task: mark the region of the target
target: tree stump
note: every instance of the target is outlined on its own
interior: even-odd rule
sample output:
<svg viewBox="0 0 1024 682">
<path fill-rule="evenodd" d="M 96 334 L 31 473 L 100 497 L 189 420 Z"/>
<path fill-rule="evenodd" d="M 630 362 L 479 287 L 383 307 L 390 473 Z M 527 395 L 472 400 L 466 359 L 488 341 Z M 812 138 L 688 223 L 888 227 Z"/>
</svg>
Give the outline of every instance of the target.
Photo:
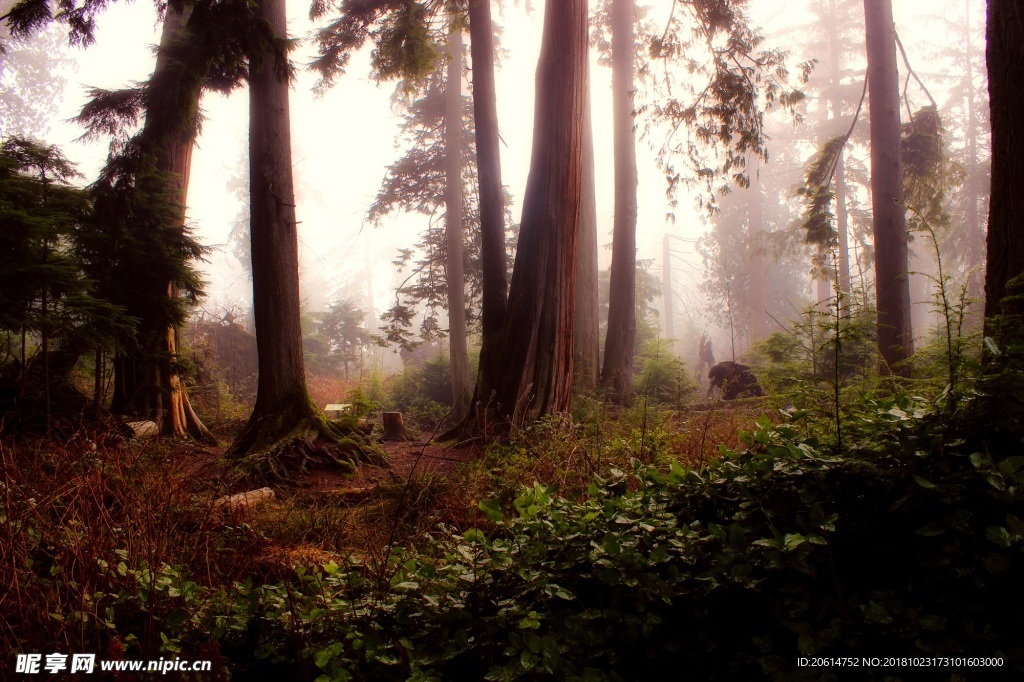
<svg viewBox="0 0 1024 682">
<path fill-rule="evenodd" d="M 402 412 L 382 412 L 382 422 L 384 433 L 381 440 L 390 441 L 410 441 L 415 439 L 409 429 L 404 424 Z"/>
</svg>

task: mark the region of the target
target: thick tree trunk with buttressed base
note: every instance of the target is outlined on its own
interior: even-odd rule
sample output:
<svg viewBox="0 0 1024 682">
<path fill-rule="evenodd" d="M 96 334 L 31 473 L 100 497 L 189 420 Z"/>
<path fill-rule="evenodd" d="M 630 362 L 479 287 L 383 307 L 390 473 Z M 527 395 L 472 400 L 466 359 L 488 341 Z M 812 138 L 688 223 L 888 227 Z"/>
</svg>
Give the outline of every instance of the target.
<svg viewBox="0 0 1024 682">
<path fill-rule="evenodd" d="M 543 45 L 537 71 L 535 124 L 531 168 L 526 191 L 519 243 L 504 324 L 494 341 L 493 356 L 482 358 L 476 393 L 476 403 L 489 413 L 496 412 L 503 421 L 518 424 L 545 414 L 567 411 L 570 407 L 574 364 L 574 313 L 577 236 L 582 188 L 585 107 L 588 81 L 587 4 L 586 0 L 547 0 Z"/>
<path fill-rule="evenodd" d="M 310 399 L 305 383 L 300 314 L 296 209 L 293 186 L 286 56 L 281 52 L 271 52 L 250 65 L 250 186 L 253 289 L 259 372 L 256 405 L 248 422 L 228 453 L 247 477 L 268 480 L 285 481 L 308 466 L 351 470 L 356 459 L 380 459 L 353 426 L 329 421 Z M 260 12 L 279 38 L 286 37 L 285 0 L 260 0 Z"/>
</svg>

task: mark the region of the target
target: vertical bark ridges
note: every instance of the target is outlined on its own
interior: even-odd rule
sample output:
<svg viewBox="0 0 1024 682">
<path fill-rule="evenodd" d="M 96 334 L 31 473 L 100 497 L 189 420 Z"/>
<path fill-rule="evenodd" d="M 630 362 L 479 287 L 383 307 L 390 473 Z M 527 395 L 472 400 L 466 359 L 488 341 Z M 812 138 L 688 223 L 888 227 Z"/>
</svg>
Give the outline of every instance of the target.
<svg viewBox="0 0 1024 682">
<path fill-rule="evenodd" d="M 588 91 L 584 127 L 583 171 L 580 216 L 578 233 L 575 314 L 575 370 L 577 387 L 584 391 L 591 391 L 597 387 L 599 378 L 600 334 L 599 325 L 598 246 L 593 134 L 589 91 Z"/>
<path fill-rule="evenodd" d="M 259 370 L 256 402 L 252 415 L 228 453 L 243 473 L 253 477 L 284 480 L 308 466 L 329 466 L 351 471 L 351 458 L 379 459 L 355 430 L 329 421 L 312 402 L 306 390 L 300 317 L 297 226 L 292 171 L 288 85 L 280 55 L 272 53 L 250 63 L 249 85 L 250 103 L 250 188 L 253 295 Z M 285 0 L 260 0 L 259 13 L 280 39 L 286 37 Z"/>
<path fill-rule="evenodd" d="M 525 194 L 518 250 L 509 295 L 506 319 L 496 339 L 493 357 L 482 358 L 475 399 L 489 410 L 498 408 L 504 419 L 519 425 L 541 415 L 568 411 L 571 404 L 574 357 L 574 311 L 577 238 L 582 186 L 585 105 L 588 80 L 587 0 L 548 0 L 545 13 L 543 45 L 537 71 L 535 123 L 530 173 Z"/>
<path fill-rule="evenodd" d="M 499 135 L 494 68 L 493 27 L 491 17 L 490 0 L 470 0 L 469 9 L 473 87 L 473 99 L 481 228 L 482 290 L 482 326 L 486 348 L 488 339 L 497 334 L 504 322 L 507 298 L 506 264 L 503 193 L 501 176 Z"/>
</svg>

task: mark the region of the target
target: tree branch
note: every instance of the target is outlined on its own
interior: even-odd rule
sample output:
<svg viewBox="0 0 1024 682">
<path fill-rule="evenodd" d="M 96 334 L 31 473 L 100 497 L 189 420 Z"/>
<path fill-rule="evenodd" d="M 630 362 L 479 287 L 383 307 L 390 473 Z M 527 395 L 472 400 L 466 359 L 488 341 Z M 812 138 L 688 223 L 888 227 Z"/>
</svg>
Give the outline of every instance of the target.
<svg viewBox="0 0 1024 682">
<path fill-rule="evenodd" d="M 921 79 L 917 75 L 910 65 L 908 57 L 903 45 L 897 32 L 894 32 L 896 43 L 899 48 L 901 54 L 905 65 L 908 71 L 908 85 L 909 83 L 909 76 L 913 76 L 929 100 L 931 105 L 937 108 L 937 103 L 928 90 Z M 906 102 L 906 90 L 905 88 L 904 97 Z M 910 107 L 908 102 L 908 112 Z"/>
</svg>

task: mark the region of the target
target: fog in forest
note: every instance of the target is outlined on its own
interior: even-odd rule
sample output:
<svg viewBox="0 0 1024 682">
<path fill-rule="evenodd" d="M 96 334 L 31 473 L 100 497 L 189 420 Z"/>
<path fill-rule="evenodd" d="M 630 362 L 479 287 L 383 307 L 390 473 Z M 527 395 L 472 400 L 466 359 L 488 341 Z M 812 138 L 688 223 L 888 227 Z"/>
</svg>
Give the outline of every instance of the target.
<svg viewBox="0 0 1024 682">
<path fill-rule="evenodd" d="M 305 301 L 318 311 L 347 291 L 365 297 L 363 279 L 369 253 L 374 279 L 374 304 L 378 313 L 388 307 L 400 278 L 391 264 L 399 249 L 413 244 L 429 222 L 422 216 L 395 215 L 374 226 L 365 217 L 389 166 L 403 153 L 394 148 L 401 114 L 394 83 L 376 84 L 370 76 L 369 47 L 358 53 L 337 85 L 319 98 L 312 91 L 317 78 L 301 66 L 312 58 L 308 39 L 292 57 L 299 69 L 290 100 Z M 211 281 L 206 307 L 213 311 L 225 306 L 251 306 L 251 288 L 227 241 L 243 214 L 242 191 L 246 181 L 247 95 L 243 90 L 227 97 L 208 93 L 203 98 L 204 123 L 194 154 L 188 196 L 189 218 L 203 242 L 218 248 L 203 269 Z M 94 177 L 106 158 L 106 142 L 75 143 L 83 131 L 65 120 L 77 115 L 86 100 L 86 87 L 115 88 L 146 79 L 152 71 L 152 49 L 159 42 L 160 24 L 152 4 L 115 5 L 99 19 L 96 45 L 88 49 L 67 49 L 68 62 L 61 71 L 65 81 L 50 129 L 35 132 L 49 143 L 59 143 L 88 179 Z M 503 175 L 512 198 L 511 214 L 518 223 L 531 149 L 534 80 L 543 14 L 541 5 L 529 12 L 511 5 L 494 18 L 503 28 L 502 45 L 505 50 L 498 72 Z M 660 247 L 660 234 L 666 230 L 664 182 L 651 153 L 645 155 L 641 225 L 646 233 L 641 253 L 652 259 Z M 608 178 L 611 171 L 609 71 L 593 62 L 593 97 L 597 135 L 597 177 Z M 296 38 L 307 37 L 312 29 L 305 6 L 293 2 L 289 7 L 289 32 Z M 598 193 L 604 243 L 610 242 L 611 197 L 608 191 Z M 695 209 L 683 199 L 678 228 L 699 234 Z M 604 268 L 610 257 L 603 248 Z"/>
<path fill-rule="evenodd" d="M 787 50 L 788 85 L 807 95 L 791 112 L 777 106 L 764 120 L 769 162 L 752 165 L 760 206 L 753 207 L 750 191 L 731 183 L 733 193 L 713 195 L 698 181 L 681 148 L 667 160 L 684 180 L 668 195 L 662 149 L 696 133 L 682 129 L 673 133 L 649 113 L 665 95 L 662 70 L 685 83 L 686 65 L 639 57 L 646 74 L 636 83 L 638 188 L 637 255 L 649 287 L 646 324 L 679 340 L 676 349 L 692 364 L 703 333 L 713 338 L 718 358 L 733 359 L 770 333 L 787 329 L 808 305 L 831 295 L 827 263 L 817 262 L 800 226 L 805 205 L 796 192 L 825 138 L 846 132 L 864 83 L 863 10 L 859 2 L 831 2 L 750 2 L 751 23 L 764 33 L 764 47 Z M 368 214 L 390 167 L 411 147 L 399 137 L 402 118 L 419 93 L 401 94 L 395 81 L 375 82 L 369 46 L 357 52 L 332 88 L 315 95 L 316 76 L 307 66 L 314 56 L 313 26 L 302 3 L 289 3 L 289 33 L 300 41 L 291 58 L 297 68 L 290 99 L 300 252 L 301 294 L 305 313 L 320 313 L 345 300 L 368 312 L 364 327 L 376 335 L 382 324 L 378 317 L 396 302 L 396 287 L 409 282 L 423 232 L 443 226 L 440 210 L 429 216 L 397 209 L 372 219 Z M 964 237 L 955 227 L 965 220 L 965 202 L 973 201 L 984 222 L 987 156 L 982 2 L 957 0 L 924 6 L 909 0 L 894 0 L 893 10 L 904 53 L 898 63 L 903 120 L 933 99 L 941 115 L 950 176 L 945 196 L 950 226 L 939 229 L 950 275 L 959 283 L 978 262 L 967 257 L 983 234 Z M 50 73 L 16 73 L 17 51 L 1 60 L 5 102 L 48 91 L 45 101 L 32 102 L 43 118 L 16 117 L 17 107 L 7 106 L 11 120 L 0 122 L 2 135 L 24 133 L 60 147 L 83 175 L 75 182 L 90 183 L 106 160 L 107 139 L 81 141 L 82 127 L 71 120 L 87 101 L 87 88 L 120 88 L 150 76 L 161 24 L 151 3 L 115 4 L 98 16 L 95 45 L 68 48 L 58 26 L 35 39 L 50 56 Z M 199 267 L 208 285 L 194 315 L 204 319 L 248 318 L 252 288 L 246 265 L 248 97 L 244 87 L 227 96 L 209 92 L 202 97 L 203 122 L 192 159 L 187 198 L 189 223 L 209 252 Z M 502 174 L 509 196 L 510 229 L 519 222 L 530 161 L 535 77 L 543 19 L 543 4 L 506 3 L 494 19 L 500 30 L 497 78 Z M 848 232 L 848 272 L 854 292 L 866 301 L 873 285 L 867 110 L 865 102 L 844 159 Z M 593 48 L 590 64 L 600 270 L 609 267 L 614 206 L 611 72 L 599 50 Z M 918 235 L 911 248 L 914 336 L 928 335 L 935 268 L 934 250 Z M 654 35 L 674 11 L 668 2 L 647 3 L 638 24 Z M 968 142 L 964 68 L 970 51 L 976 138 Z M 749 259 L 756 250 L 766 270 L 752 285 Z M 799 82 L 800 63 L 817 60 L 807 83 Z M 393 264 L 401 249 L 415 250 L 403 268 Z M 426 304 L 420 302 L 411 328 L 413 341 Z M 835 30 L 839 47 L 831 55 L 826 31 Z M 441 330 L 446 328 L 447 312 L 434 306 Z M 471 70 L 467 71 L 462 93 L 469 103 Z M 829 98 L 838 98 L 839 113 L 831 110 Z M 764 315 L 749 313 L 751 306 L 764 308 Z M 763 225 L 749 227 L 757 214 Z"/>
<path fill-rule="evenodd" d="M 795 680 L 828 679 L 919 679 L 1023 679 L 1024 554 L 1024 25 L 1020 0 L 320 0 L 135 0 L 0 0 L 0 652 L 0 677 L 145 671 L 198 680 Z"/>
</svg>

